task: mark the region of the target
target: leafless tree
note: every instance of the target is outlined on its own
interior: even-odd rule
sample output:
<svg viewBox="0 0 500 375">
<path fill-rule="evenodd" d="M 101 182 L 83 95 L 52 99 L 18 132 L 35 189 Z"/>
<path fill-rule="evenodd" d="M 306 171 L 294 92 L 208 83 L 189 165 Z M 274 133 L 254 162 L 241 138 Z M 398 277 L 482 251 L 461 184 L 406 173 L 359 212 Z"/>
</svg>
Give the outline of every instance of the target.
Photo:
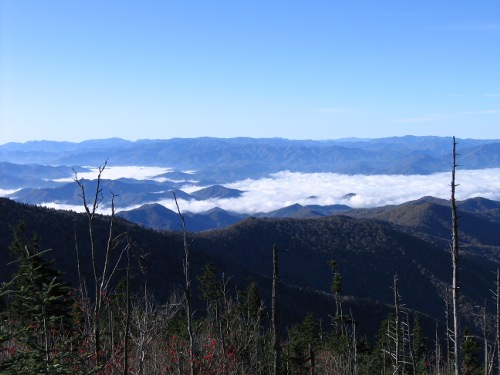
<svg viewBox="0 0 500 375">
<path fill-rule="evenodd" d="M 460 280 L 459 273 L 460 269 L 459 260 L 459 244 L 458 221 L 457 207 L 455 197 L 455 190 L 457 185 L 455 181 L 455 174 L 457 166 L 456 161 L 456 147 L 457 143 L 454 136 L 453 139 L 453 164 L 452 169 L 451 192 L 452 229 L 452 242 L 451 246 L 452 264 L 452 294 L 453 316 L 453 331 L 454 335 L 453 339 L 454 347 L 454 367 L 455 375 L 462 375 L 461 356 L 460 307 Z"/>
<path fill-rule="evenodd" d="M 190 374 L 194 375 L 195 372 L 194 367 L 194 338 L 192 318 L 191 284 L 190 271 L 190 248 L 187 239 L 187 232 L 185 218 L 180 209 L 175 192 L 172 192 L 174 197 L 175 202 L 180 221 L 183 237 L 184 258 L 183 267 L 185 280 L 184 291 L 186 314 L 187 321 L 186 321 L 189 340 L 189 352 Z"/>
<path fill-rule="evenodd" d="M 103 199 L 101 184 L 101 180 L 102 174 L 108 164 L 106 160 L 104 164 L 98 168 L 98 174 L 95 189 L 90 199 L 87 197 L 83 180 L 79 179 L 76 171 L 74 179 L 80 189 L 80 194 L 88 221 L 89 238 L 90 244 L 91 262 L 93 274 L 94 293 L 92 306 L 93 312 L 91 319 L 92 331 L 94 346 L 94 354 L 96 367 L 100 365 L 102 352 L 101 343 L 101 316 L 113 276 L 116 272 L 123 255 L 129 249 L 130 243 L 126 240 L 126 233 L 122 233 L 116 236 L 114 235 L 115 209 L 115 205 L 114 201 L 116 196 L 112 192 L 111 205 L 111 213 L 109 221 L 108 238 L 104 249 L 99 249 L 96 242 L 95 225 L 95 221 L 98 209 Z M 121 248 L 115 263 L 111 261 L 111 257 L 114 252 Z M 103 251 L 104 257 L 102 264 L 98 264 L 99 251 Z"/>
<path fill-rule="evenodd" d="M 495 343 L 497 350 L 497 374 L 499 374 L 500 375 L 500 269 L 498 268 L 497 267 L 496 278 L 496 289 L 495 293 L 496 307 L 496 326 Z"/>
<path fill-rule="evenodd" d="M 390 357 L 391 356 L 393 364 L 393 374 L 399 374 L 401 370 L 402 366 L 400 361 L 401 345 L 401 336 L 400 331 L 401 327 L 400 318 L 400 298 L 398 288 L 398 278 L 396 273 L 393 280 L 394 304 L 394 324 L 392 328 L 388 325 L 388 330 L 389 342 L 394 344 L 389 346 L 393 346 L 394 350 L 389 352 Z"/>
<path fill-rule="evenodd" d="M 272 313 L 272 322 L 271 320 L 272 328 L 273 342 L 274 358 L 274 362 L 273 366 L 274 370 L 274 375 L 278 375 L 281 370 L 281 350 L 278 333 L 277 331 L 278 327 L 278 318 L 277 289 L 279 277 L 278 258 L 278 249 L 275 243 L 273 249 L 273 270 L 272 293 L 272 307 L 271 305 Z"/>
</svg>

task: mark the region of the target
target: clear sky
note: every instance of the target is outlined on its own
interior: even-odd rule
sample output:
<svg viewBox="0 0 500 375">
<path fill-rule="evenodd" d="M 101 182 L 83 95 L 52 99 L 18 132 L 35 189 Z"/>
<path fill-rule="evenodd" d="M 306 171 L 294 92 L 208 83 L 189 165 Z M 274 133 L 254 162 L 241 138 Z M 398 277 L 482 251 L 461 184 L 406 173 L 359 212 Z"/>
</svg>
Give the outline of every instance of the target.
<svg viewBox="0 0 500 375">
<path fill-rule="evenodd" d="M 94 138 L 121 137 L 127 139 L 217 136 L 281 137 L 296 139 L 333 139 L 347 137 L 381 137 L 411 134 L 500 139 L 500 0 L 288 0 L 112 1 L 0 0 L 0 143 L 43 139 L 77 141 Z"/>
</svg>

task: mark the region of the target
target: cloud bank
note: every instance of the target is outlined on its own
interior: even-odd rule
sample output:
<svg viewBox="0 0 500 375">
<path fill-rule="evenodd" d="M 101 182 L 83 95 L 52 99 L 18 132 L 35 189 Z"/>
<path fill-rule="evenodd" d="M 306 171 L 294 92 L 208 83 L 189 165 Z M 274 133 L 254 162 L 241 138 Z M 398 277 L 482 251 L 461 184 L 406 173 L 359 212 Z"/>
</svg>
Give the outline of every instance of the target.
<svg viewBox="0 0 500 375">
<path fill-rule="evenodd" d="M 268 212 L 297 203 L 304 205 L 316 204 L 321 205 L 343 204 L 355 208 L 364 208 L 399 204 L 426 196 L 449 199 L 451 176 L 450 172 L 427 175 L 346 175 L 335 173 L 300 173 L 284 171 L 257 180 L 249 179 L 226 184 L 226 187 L 245 191 L 239 198 L 214 199 L 202 201 L 178 199 L 181 210 L 199 213 L 217 207 L 230 211 L 252 214 L 259 212 Z M 457 186 L 456 196 L 459 201 L 474 197 L 482 197 L 500 201 L 500 168 L 479 170 L 457 170 Z M 143 168 L 124 168 L 120 170 L 117 166 L 112 175 L 107 174 L 106 178 L 132 177 L 139 179 L 154 178 L 158 172 L 163 173 L 165 169 L 161 171 Z M 48 202 L 45 206 L 82 212 L 82 207 Z M 159 203 L 172 210 L 176 210 L 174 199 L 163 199 L 152 203 Z M 183 191 L 190 193 L 207 186 L 191 184 L 181 187 Z M 139 207 L 121 207 L 118 196 L 116 202 L 117 210 L 127 210 Z M 100 212 L 109 214 L 109 209 L 103 205 Z"/>
<path fill-rule="evenodd" d="M 324 205 L 343 204 L 356 208 L 374 207 L 395 204 L 399 204 L 426 196 L 432 196 L 449 200 L 451 173 L 438 173 L 430 175 L 345 175 L 334 173 L 297 173 L 285 171 L 270 175 L 266 178 L 255 180 L 248 179 L 225 185 L 225 187 L 243 190 L 243 195 L 238 198 L 203 201 L 179 201 L 181 208 L 193 212 L 202 212 L 215 207 L 219 207 L 228 210 L 245 213 L 269 212 L 296 203 L 303 205 L 314 204 Z M 469 170 L 457 171 L 457 182 L 461 185 L 457 187 L 456 196 L 458 200 L 462 200 L 479 196 L 494 200 L 500 200 L 500 169 L 487 169 L 485 170 Z M 171 209 L 175 208 L 174 202 L 170 200 L 164 200 L 159 203 Z M 181 189 L 189 193 L 201 188 L 193 185 Z M 354 193 L 350 198 L 345 196 Z"/>
<path fill-rule="evenodd" d="M 172 171 L 171 168 L 154 167 L 132 166 L 107 166 L 103 172 L 102 178 L 106 179 L 133 178 L 139 180 L 149 180 L 147 179 L 157 180 L 161 182 L 167 180 L 164 178 L 154 178 L 157 176 Z M 87 172 L 79 172 L 77 176 L 80 179 L 88 179 L 92 180 L 97 178 L 98 174 L 98 168 L 92 167 L 83 167 L 90 170 Z M 74 180 L 74 176 L 53 180 L 57 182 L 71 182 Z"/>
</svg>

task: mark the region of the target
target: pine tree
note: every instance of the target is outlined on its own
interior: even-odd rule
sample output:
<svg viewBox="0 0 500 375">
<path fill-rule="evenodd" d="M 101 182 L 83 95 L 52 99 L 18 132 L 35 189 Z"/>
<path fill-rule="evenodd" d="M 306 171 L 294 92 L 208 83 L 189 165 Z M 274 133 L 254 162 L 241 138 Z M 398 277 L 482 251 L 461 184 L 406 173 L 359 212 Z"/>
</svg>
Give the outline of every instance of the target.
<svg viewBox="0 0 500 375">
<path fill-rule="evenodd" d="M 289 331 L 289 343 L 292 357 L 291 360 L 294 364 L 297 371 L 299 373 L 306 369 L 310 373 L 314 373 L 315 367 L 315 354 L 321 343 L 320 336 L 320 327 L 318 323 L 314 318 L 312 314 L 307 314 L 302 322 L 293 326 Z"/>
<path fill-rule="evenodd" d="M 61 273 L 54 268 L 52 263 L 45 260 L 43 256 L 47 251 L 39 251 L 38 239 L 34 239 L 31 243 L 27 243 L 22 237 L 22 226 L 14 232 L 14 240 L 9 250 L 18 258 L 14 263 L 18 267 L 10 283 L 4 284 L 2 293 L 6 299 L 9 318 L 9 327 L 0 331 L 0 344 L 3 348 L 8 345 L 10 354 L 0 365 L 0 373 L 69 373 L 74 369 L 75 359 L 72 352 L 73 344 L 78 338 L 71 335 L 70 331 L 71 320 L 70 307 L 72 303 L 71 290 L 62 280 Z"/>
</svg>

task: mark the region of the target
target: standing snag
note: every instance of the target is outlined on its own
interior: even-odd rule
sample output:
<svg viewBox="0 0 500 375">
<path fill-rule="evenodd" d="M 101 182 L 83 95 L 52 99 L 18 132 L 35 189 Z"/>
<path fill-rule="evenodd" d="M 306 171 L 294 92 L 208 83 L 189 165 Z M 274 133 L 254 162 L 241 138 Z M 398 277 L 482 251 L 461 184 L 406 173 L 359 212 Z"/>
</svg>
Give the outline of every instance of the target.
<svg viewBox="0 0 500 375">
<path fill-rule="evenodd" d="M 451 192 L 452 229 L 452 243 L 451 247 L 452 263 L 452 294 L 453 316 L 453 328 L 454 336 L 453 340 L 454 348 L 454 359 L 455 375 L 462 375 L 461 362 L 461 349 L 460 345 L 461 341 L 460 332 L 460 319 L 459 314 L 460 304 L 459 269 L 459 251 L 458 228 L 458 219 L 456 202 L 455 197 L 455 191 L 456 185 L 455 181 L 456 161 L 456 144 L 455 137 L 453 137 L 453 164 L 452 169 Z"/>
</svg>

